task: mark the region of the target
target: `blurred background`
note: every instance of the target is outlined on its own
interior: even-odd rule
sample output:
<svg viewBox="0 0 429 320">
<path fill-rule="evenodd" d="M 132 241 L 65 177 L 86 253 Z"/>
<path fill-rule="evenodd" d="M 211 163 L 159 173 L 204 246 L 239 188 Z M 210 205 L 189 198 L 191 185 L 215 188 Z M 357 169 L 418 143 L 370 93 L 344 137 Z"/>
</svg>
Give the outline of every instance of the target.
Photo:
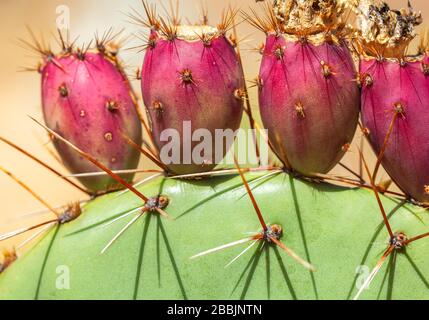
<svg viewBox="0 0 429 320">
<path fill-rule="evenodd" d="M 70 32 L 72 38 L 79 36 L 78 44 L 92 40 L 95 32 L 101 33 L 112 27 L 118 30 L 125 28 L 124 35 L 132 35 L 142 28 L 132 24 L 126 16 L 134 8 L 143 13 L 143 8 L 139 0 L 4 0 L 0 0 L 0 135 L 11 140 L 21 147 L 37 156 L 60 171 L 66 173 L 64 169 L 47 150 L 52 148 L 45 133 L 28 118 L 28 114 L 42 120 L 40 100 L 40 75 L 35 72 L 20 72 L 24 67 L 35 67 L 40 58 L 19 45 L 18 38 L 30 40 L 26 25 L 38 36 L 42 34 L 45 40 L 54 44 L 57 18 L 60 14 L 70 12 Z M 0 143 L 0 165 L 8 169 L 54 206 L 64 205 L 71 202 L 86 199 L 86 195 L 81 193 L 30 160 L 4 144 Z M 43 207 L 28 193 L 4 174 L 0 172 L 0 233 L 9 231 L 53 218 L 52 214 L 32 215 L 27 214 Z M 254 79 L 258 73 L 259 65 L 259 55 L 250 50 L 263 42 L 263 35 L 245 23 L 241 23 L 238 28 L 239 36 L 246 39 L 241 45 L 247 79 Z M 255 0 L 206 0 L 210 21 L 217 25 L 221 11 L 229 5 L 240 7 L 245 10 L 250 6 L 255 6 Z M 191 21 L 199 21 L 201 17 L 201 2 L 197 0 L 180 0 L 181 15 Z M 138 50 L 123 50 L 121 56 L 128 66 L 127 73 L 132 74 L 141 64 L 145 53 L 137 53 Z M 358 134 L 353 145 L 343 162 L 358 171 L 358 155 L 356 147 L 360 140 Z M 429 17 L 429 1 L 414 0 L 413 4 L 416 10 L 422 10 L 425 19 Z M 9 249 L 30 235 L 26 235 L 0 244 L 0 250 Z M 391 0 L 387 3 L 396 8 L 407 6 L 407 0 Z M 256 90 L 252 89 L 250 93 L 253 109 L 257 115 Z M 366 158 L 374 165 L 375 159 L 367 145 L 365 151 Z M 132 47 L 140 43 L 135 39 L 127 43 L 125 47 Z M 338 166 L 333 172 L 351 176 Z M 151 168 L 150 164 L 143 159 L 140 168 Z M 168 6 L 168 1 L 152 1 L 156 3 L 161 11 L 161 2 Z M 418 31 L 423 31 L 429 24 L 429 18 L 424 24 Z M 139 92 L 138 82 L 134 81 L 135 89 Z M 414 42 L 414 47 L 419 43 L 417 38 Z"/>
</svg>

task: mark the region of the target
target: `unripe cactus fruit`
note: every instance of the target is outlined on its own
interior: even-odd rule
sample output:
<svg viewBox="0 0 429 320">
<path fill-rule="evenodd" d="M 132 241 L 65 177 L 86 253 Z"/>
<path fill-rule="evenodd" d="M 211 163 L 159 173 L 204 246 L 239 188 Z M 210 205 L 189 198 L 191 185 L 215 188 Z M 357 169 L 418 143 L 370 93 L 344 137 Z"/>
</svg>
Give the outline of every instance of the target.
<svg viewBox="0 0 429 320">
<path fill-rule="evenodd" d="M 57 56 L 50 56 L 46 58 L 45 65 L 41 68 L 42 80 L 42 97 L 44 118 L 47 126 L 83 150 L 90 153 L 100 161 L 113 170 L 135 169 L 139 161 L 140 153 L 123 141 L 123 135 L 127 136 L 137 144 L 142 144 L 141 125 L 136 109 L 135 98 L 132 92 L 130 84 L 115 57 L 108 55 L 105 51 L 95 52 L 85 52 L 81 50 L 77 52 L 70 51 Z M 63 143 L 54 138 L 54 144 L 66 167 L 73 173 L 83 173 L 99 171 L 96 167 L 83 158 Z M 114 180 L 107 176 L 78 178 L 91 192 L 96 193 L 117 189 L 118 185 Z M 126 180 L 132 180 L 133 174 L 123 175 Z"/>
<path fill-rule="evenodd" d="M 232 45 L 225 35 L 226 26 L 221 26 L 217 28 L 205 25 L 197 26 L 182 26 L 178 25 L 166 26 L 161 24 L 160 28 L 153 28 L 150 38 L 142 69 L 142 86 L 143 98 L 150 117 L 155 141 L 160 150 L 171 141 L 163 141 L 162 134 L 165 129 L 172 129 L 179 133 L 180 137 L 179 145 L 180 155 L 179 163 L 166 163 L 171 172 L 177 174 L 185 174 L 208 171 L 212 170 L 222 159 L 229 146 L 215 153 L 215 131 L 230 129 L 234 131 L 239 128 L 243 112 L 242 105 L 242 96 L 238 93 L 242 92 L 244 85 L 244 76 L 236 53 Z M 203 154 L 200 160 L 192 155 L 199 141 L 189 141 L 192 134 L 200 129 L 206 129 L 211 134 L 212 154 Z M 190 134 L 183 131 L 187 121 L 191 128 Z M 165 160 L 161 150 L 161 160 Z"/>
<path fill-rule="evenodd" d="M 266 32 L 267 38 L 258 81 L 260 110 L 263 122 L 268 131 L 271 143 L 283 162 L 292 169 L 304 174 L 319 173 L 326 173 L 336 165 L 347 150 L 354 135 L 358 121 L 359 105 L 359 91 L 355 81 L 355 69 L 351 55 L 344 41 L 344 31 L 340 21 L 334 26 L 329 28 L 323 24 L 322 14 L 311 7 L 311 1 L 292 1 L 294 16 L 288 10 L 281 14 L 281 0 L 277 4 L 277 17 L 271 14 L 272 8 L 268 7 L 269 23 L 262 21 L 259 17 L 251 18 L 254 24 Z M 331 13 L 335 19 L 340 19 L 337 6 L 333 6 Z M 311 12 L 314 17 L 307 22 L 307 11 Z"/>
<path fill-rule="evenodd" d="M 414 36 L 414 25 L 421 22 L 418 13 L 401 11 L 402 15 L 399 19 L 386 27 L 401 31 L 393 34 L 398 38 L 393 39 L 382 33 L 383 27 L 377 24 L 372 25 L 372 29 L 362 29 L 362 57 L 360 71 L 360 75 L 362 87 L 362 121 L 367 130 L 369 140 L 389 175 L 402 190 L 407 195 L 422 203 L 429 203 L 429 172 L 428 168 L 429 156 L 428 132 L 429 118 L 427 111 L 429 104 L 429 73 L 426 56 L 414 57 L 405 57 L 405 50 Z M 379 15 L 381 24 L 390 12 L 374 6 L 370 9 L 372 15 Z M 407 28 L 399 29 L 394 27 L 405 23 Z M 385 59 L 378 59 L 377 53 Z M 371 51 L 367 48 L 376 48 Z"/>
</svg>

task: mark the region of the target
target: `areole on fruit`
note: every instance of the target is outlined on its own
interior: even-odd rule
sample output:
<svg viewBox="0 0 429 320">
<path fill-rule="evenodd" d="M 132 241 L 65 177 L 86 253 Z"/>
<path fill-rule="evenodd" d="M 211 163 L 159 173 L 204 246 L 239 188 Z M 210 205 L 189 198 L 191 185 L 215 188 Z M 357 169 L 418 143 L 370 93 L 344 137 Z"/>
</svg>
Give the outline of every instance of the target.
<svg viewBox="0 0 429 320">
<path fill-rule="evenodd" d="M 274 10 L 269 4 L 265 7 L 267 17 L 263 18 L 254 11 L 254 16 L 246 15 L 247 20 L 267 34 L 267 38 L 263 53 L 258 85 L 260 109 L 263 122 L 268 131 L 271 142 L 277 154 L 289 169 L 308 175 L 315 173 L 327 173 L 338 163 L 349 147 L 355 132 L 358 121 L 359 105 L 359 91 L 355 81 L 355 67 L 350 53 L 345 41 L 347 31 L 342 20 L 344 9 L 343 1 L 277 1 Z"/>
<path fill-rule="evenodd" d="M 237 99 L 236 92 L 244 88 L 244 77 L 238 57 L 232 45 L 225 35 L 233 23 L 235 12 L 229 11 L 224 20 L 217 28 L 205 24 L 199 25 L 181 25 L 177 17 L 166 22 L 154 13 L 148 13 L 148 25 L 152 27 L 142 69 L 142 87 L 143 97 L 151 122 L 154 139 L 158 148 L 161 152 L 161 159 L 167 166 L 169 171 L 174 174 L 189 174 L 210 171 L 220 162 L 230 146 L 224 146 L 220 155 L 206 151 L 200 155 L 201 161 L 192 156 L 200 141 L 189 141 L 190 137 L 201 128 L 208 131 L 211 137 L 209 143 L 215 151 L 215 131 L 230 129 L 234 131 L 239 128 L 243 111 L 243 99 Z M 180 161 L 170 161 L 169 156 L 172 147 L 180 150 Z M 172 141 L 166 133 L 173 129 L 181 139 Z M 185 133 L 184 123 L 189 123 L 191 127 L 189 134 Z"/>
</svg>

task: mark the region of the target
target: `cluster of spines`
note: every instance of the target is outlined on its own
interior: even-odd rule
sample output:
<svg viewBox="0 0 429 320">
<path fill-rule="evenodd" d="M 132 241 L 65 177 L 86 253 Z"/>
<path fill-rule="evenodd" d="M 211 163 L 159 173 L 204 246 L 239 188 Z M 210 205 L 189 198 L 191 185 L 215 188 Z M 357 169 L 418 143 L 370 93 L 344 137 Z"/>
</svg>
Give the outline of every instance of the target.
<svg viewBox="0 0 429 320">
<path fill-rule="evenodd" d="M 127 14 L 133 23 L 150 29 L 149 35 L 144 35 L 138 34 L 137 37 L 144 42 L 144 45 L 138 47 L 143 51 L 155 47 L 157 43 L 158 38 L 161 37 L 170 41 L 173 41 L 179 37 L 178 30 L 182 23 L 182 20 L 179 13 L 179 2 L 170 1 L 170 10 L 166 10 L 166 16 L 165 18 L 157 13 L 157 9 L 155 4 L 149 4 L 144 0 L 142 0 L 145 13 L 145 16 L 134 9 L 132 13 Z M 221 21 L 217 26 L 217 33 L 215 34 L 204 33 L 200 34 L 196 34 L 199 38 L 206 46 L 210 46 L 211 42 L 215 37 L 224 36 L 235 27 L 236 20 L 239 10 L 229 7 L 228 9 L 223 11 L 221 15 Z M 197 25 L 207 26 L 209 22 L 207 9 L 203 7 L 202 10 L 202 19 Z M 234 44 L 234 40 L 230 42 Z"/>
<path fill-rule="evenodd" d="M 102 55 L 111 62 L 117 66 L 119 70 L 123 70 L 122 62 L 118 58 L 119 50 L 127 39 L 119 39 L 124 30 L 117 31 L 116 33 L 112 27 L 100 35 L 96 32 L 94 40 L 80 46 L 76 45 L 78 38 L 75 38 L 72 42 L 70 39 L 70 34 L 68 30 L 66 31 L 57 30 L 58 35 L 55 38 L 56 42 L 60 49 L 57 53 L 46 43 L 42 36 L 40 41 L 29 27 L 28 32 L 30 36 L 31 40 L 19 39 L 19 42 L 24 48 L 36 53 L 42 58 L 42 61 L 38 63 L 36 67 L 23 68 L 24 71 L 36 71 L 41 73 L 45 64 L 51 62 L 61 69 L 62 67 L 58 60 L 62 57 L 66 57 L 74 55 L 80 60 L 85 60 L 86 53 L 90 51 L 95 51 Z"/>
</svg>

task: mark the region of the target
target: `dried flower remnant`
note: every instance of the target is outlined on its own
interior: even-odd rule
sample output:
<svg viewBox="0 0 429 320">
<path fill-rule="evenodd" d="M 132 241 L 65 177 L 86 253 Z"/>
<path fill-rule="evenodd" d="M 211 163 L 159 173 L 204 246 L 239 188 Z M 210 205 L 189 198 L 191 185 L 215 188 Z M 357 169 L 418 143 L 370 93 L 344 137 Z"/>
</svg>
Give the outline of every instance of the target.
<svg viewBox="0 0 429 320">
<path fill-rule="evenodd" d="M 379 1 L 361 0 L 356 10 L 358 18 L 359 32 L 359 39 L 361 43 L 361 49 L 363 54 L 373 56 L 377 54 L 387 58 L 400 58 L 404 55 L 409 44 L 416 36 L 415 27 L 422 23 L 422 16 L 421 12 L 415 12 L 409 0 L 408 5 L 408 9 L 392 10 L 387 3 Z"/>
<path fill-rule="evenodd" d="M 348 1 L 344 0 L 275 0 L 274 5 L 274 13 L 279 22 L 286 33 L 304 32 L 306 34 L 314 34 L 324 32 L 328 29 L 335 29 L 344 24 L 343 16 L 348 6 Z"/>
</svg>

